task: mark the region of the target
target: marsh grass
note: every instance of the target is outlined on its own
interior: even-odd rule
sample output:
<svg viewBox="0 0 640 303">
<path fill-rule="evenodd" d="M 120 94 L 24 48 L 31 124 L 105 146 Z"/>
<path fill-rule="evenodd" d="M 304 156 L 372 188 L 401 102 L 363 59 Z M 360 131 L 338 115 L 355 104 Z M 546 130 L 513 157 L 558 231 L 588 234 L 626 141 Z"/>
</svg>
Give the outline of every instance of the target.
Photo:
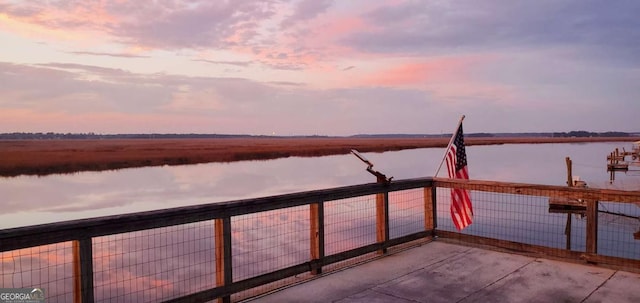
<svg viewBox="0 0 640 303">
<path fill-rule="evenodd" d="M 118 139 L 96 140 L 0 140 L 0 176 L 37 175 L 45 175 L 57 173 L 72 173 L 82 171 L 95 171 L 110 170 L 133 167 L 192 164 L 214 162 L 227 162 L 251 160 L 264 160 L 291 157 L 314 157 L 330 155 L 347 154 L 354 148 L 362 152 L 380 152 L 420 148 L 439 148 L 446 147 L 449 138 L 360 138 L 325 137 L 321 138 L 227 138 L 205 139 Z M 466 145 L 553 143 L 632 141 L 640 139 L 628 137 L 621 138 L 603 137 L 595 138 L 499 137 L 475 138 L 465 138 Z"/>
</svg>

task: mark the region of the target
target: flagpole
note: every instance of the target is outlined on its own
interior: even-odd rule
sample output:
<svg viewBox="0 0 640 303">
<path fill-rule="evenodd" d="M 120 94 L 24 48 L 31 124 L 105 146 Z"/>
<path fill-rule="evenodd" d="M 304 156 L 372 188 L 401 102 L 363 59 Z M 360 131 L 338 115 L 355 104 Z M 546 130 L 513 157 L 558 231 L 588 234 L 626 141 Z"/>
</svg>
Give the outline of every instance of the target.
<svg viewBox="0 0 640 303">
<path fill-rule="evenodd" d="M 434 176 L 436 178 L 445 160 L 450 147 L 452 147 L 451 146 L 456 135 L 458 130 L 462 124 L 463 121 L 465 117 L 465 115 L 462 115 L 458 124 L 452 135 L 448 144 L 445 150 L 445 152 L 442 158 L 442 160 Z"/>
</svg>

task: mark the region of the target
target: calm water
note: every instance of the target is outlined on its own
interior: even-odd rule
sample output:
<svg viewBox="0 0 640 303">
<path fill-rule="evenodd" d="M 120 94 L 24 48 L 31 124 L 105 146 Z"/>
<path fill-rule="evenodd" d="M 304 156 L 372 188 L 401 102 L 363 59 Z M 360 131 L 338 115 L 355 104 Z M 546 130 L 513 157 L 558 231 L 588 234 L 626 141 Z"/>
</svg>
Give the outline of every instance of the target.
<svg viewBox="0 0 640 303">
<path fill-rule="evenodd" d="M 41 177 L 25 176 L 10 178 L 0 178 L 3 211 L 0 215 L 0 229 L 66 220 L 134 212 L 263 196 L 373 182 L 375 178 L 365 171 L 366 166 L 351 154 L 313 158 L 290 158 L 274 160 L 140 168 L 101 172 L 89 172 Z M 565 185 L 566 175 L 565 157 L 572 157 L 574 176 L 579 176 L 592 187 L 602 187 L 613 186 L 636 190 L 640 188 L 640 177 L 631 173 L 618 173 L 615 184 L 609 185 L 609 175 L 606 171 L 606 155 L 617 147 L 630 149 L 630 143 L 613 143 L 545 144 L 528 144 L 481 146 L 471 146 L 467 148 L 470 176 L 475 179 L 559 185 Z M 374 168 L 397 179 L 433 176 L 441 161 L 444 149 L 420 149 L 381 153 L 364 153 L 366 157 L 375 164 Z M 446 168 L 442 168 L 439 176 L 446 175 Z"/>
</svg>

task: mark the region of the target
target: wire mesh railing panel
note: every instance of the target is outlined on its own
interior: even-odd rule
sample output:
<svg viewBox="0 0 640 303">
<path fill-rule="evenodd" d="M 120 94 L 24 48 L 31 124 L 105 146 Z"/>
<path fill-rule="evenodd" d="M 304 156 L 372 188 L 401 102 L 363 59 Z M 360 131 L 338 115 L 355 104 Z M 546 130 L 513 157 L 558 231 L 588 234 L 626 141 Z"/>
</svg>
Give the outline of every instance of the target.
<svg viewBox="0 0 640 303">
<path fill-rule="evenodd" d="M 626 203 L 604 202 L 600 201 L 598 211 L 598 240 L 597 253 L 601 255 L 611 256 L 631 259 L 640 260 L 640 204 Z M 626 264 L 619 264 L 623 266 Z"/>
<path fill-rule="evenodd" d="M 325 254 L 330 255 L 346 251 L 370 244 L 376 243 L 376 195 L 369 195 L 354 198 L 324 202 L 325 234 Z"/>
<path fill-rule="evenodd" d="M 576 241 L 575 236 L 567 232 L 567 214 L 561 213 L 554 213 L 549 211 L 549 197 L 543 196 L 496 193 L 471 190 L 470 195 L 473 207 L 473 223 L 461 231 L 461 233 L 497 239 L 556 248 L 566 248 L 568 237 L 570 242 L 579 242 L 584 243 L 584 240 Z M 438 229 L 457 232 L 452 222 L 450 209 L 451 201 L 451 188 L 437 188 Z"/>
<path fill-rule="evenodd" d="M 214 287 L 216 282 L 215 239 L 214 225 L 211 220 L 196 223 L 186 224 L 93 238 L 94 286 L 95 302 L 158 302 Z"/>
<path fill-rule="evenodd" d="M 416 189 L 393 192 L 389 192 L 389 219 L 390 237 L 391 239 L 418 232 L 425 231 L 425 216 L 424 211 L 425 207 L 424 203 L 424 189 L 420 188 L 421 189 Z"/>
<path fill-rule="evenodd" d="M 233 281 L 239 281 L 266 273 L 302 263 L 310 260 L 310 206 L 301 206 L 246 215 L 236 216 L 231 219 L 233 267 Z"/>
<path fill-rule="evenodd" d="M 73 274 L 74 270 L 73 253 L 73 247 L 72 242 L 63 242 L 54 244 L 34 247 L 4 252 L 0 252 L 0 288 L 38 288 L 43 289 L 46 302 L 72 302 L 74 290 L 73 288 L 74 280 Z"/>
</svg>

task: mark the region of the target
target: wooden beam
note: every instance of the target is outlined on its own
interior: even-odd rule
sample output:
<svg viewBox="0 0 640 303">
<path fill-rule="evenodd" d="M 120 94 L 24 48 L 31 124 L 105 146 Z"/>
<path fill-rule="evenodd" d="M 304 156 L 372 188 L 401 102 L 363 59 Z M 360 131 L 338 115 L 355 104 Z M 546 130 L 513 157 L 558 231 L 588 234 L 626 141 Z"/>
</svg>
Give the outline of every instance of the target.
<svg viewBox="0 0 640 303">
<path fill-rule="evenodd" d="M 225 271 L 224 264 L 224 235 L 223 224 L 222 219 L 215 219 L 214 222 L 215 249 L 216 279 L 216 286 L 220 287 L 225 285 L 224 273 Z M 223 299 L 219 298 L 217 303 L 223 303 Z"/>
<path fill-rule="evenodd" d="M 93 268 L 93 247 L 91 238 L 81 238 L 78 242 L 78 248 L 80 260 L 81 294 L 81 302 L 94 302 L 94 291 Z"/>
<path fill-rule="evenodd" d="M 592 200 L 587 200 L 586 221 L 586 252 L 588 253 L 597 254 L 598 238 L 598 201 Z"/>
<path fill-rule="evenodd" d="M 596 200 L 601 201 L 627 203 L 636 203 L 640 202 L 640 191 L 629 191 L 606 189 L 583 188 L 533 184 L 504 182 L 473 180 L 453 179 L 439 178 L 433 178 L 434 186 L 448 188 L 461 188 L 471 190 L 490 192 L 535 196 L 560 197 L 575 199 Z"/>
<path fill-rule="evenodd" d="M 531 253 L 543 256 L 552 256 L 577 260 L 579 260 L 582 253 L 570 251 L 568 250 L 535 245 L 518 242 L 497 239 L 454 232 L 440 230 L 436 230 L 436 235 L 441 239 L 451 239 L 463 242 L 492 247 L 504 249 L 517 253 Z"/>
<path fill-rule="evenodd" d="M 385 191 L 383 195 L 384 203 L 383 202 L 384 210 L 384 237 L 386 243 L 390 238 L 390 231 L 389 210 L 389 192 Z M 382 252 L 386 253 L 386 247 Z"/>
<path fill-rule="evenodd" d="M 565 228 L 566 242 L 566 248 L 567 250 L 571 250 L 571 246 L 572 226 L 572 213 L 567 213 L 567 220 Z"/>
<path fill-rule="evenodd" d="M 310 248 L 311 260 L 318 260 L 321 258 L 320 243 L 320 203 L 311 203 L 310 206 Z M 321 266 L 316 268 L 312 268 L 311 273 L 315 275 L 320 274 L 322 271 Z"/>
<path fill-rule="evenodd" d="M 318 236 L 319 230 L 318 232 L 319 226 L 318 203 L 310 204 L 310 251 L 312 260 L 319 258 L 319 253 Z"/>
<path fill-rule="evenodd" d="M 434 212 L 433 193 L 434 189 L 431 187 L 425 187 L 423 192 L 424 198 L 424 226 L 425 230 L 434 230 Z"/>
<path fill-rule="evenodd" d="M 223 235 L 224 259 L 224 285 L 231 285 L 233 282 L 233 275 L 232 242 L 231 218 L 227 217 L 222 219 Z M 222 302 L 225 303 L 231 303 L 231 296 L 224 296 Z"/>
<path fill-rule="evenodd" d="M 571 187 L 573 186 L 572 167 L 572 162 L 569 156 L 564 159 L 566 160 L 567 172 L 567 184 L 570 188 Z"/>
<path fill-rule="evenodd" d="M 376 194 L 376 235 L 377 243 L 382 243 L 387 240 L 385 236 L 386 221 L 385 220 L 385 203 L 384 194 Z M 379 254 L 382 254 L 386 252 L 383 248 L 382 250 L 378 251 Z"/>
<path fill-rule="evenodd" d="M 640 273 L 640 260 L 608 256 L 601 255 L 595 254 L 585 253 L 581 255 L 581 259 L 589 263 L 598 265 L 599 266 L 610 267 L 636 273 Z"/>
<path fill-rule="evenodd" d="M 461 244 L 466 243 L 472 245 L 478 245 L 485 249 L 501 249 L 521 254 L 573 262 L 580 263 L 586 262 L 606 267 L 640 273 L 640 260 L 629 259 L 625 258 L 607 256 L 568 250 L 510 241 L 490 238 L 441 230 L 436 230 L 436 234 L 441 241 L 447 241 Z"/>
<path fill-rule="evenodd" d="M 72 241 L 73 265 L 73 303 L 82 303 L 82 287 L 81 280 L 82 282 L 81 274 L 82 270 L 81 269 L 80 246 L 80 242 L 77 240 Z"/>
</svg>

